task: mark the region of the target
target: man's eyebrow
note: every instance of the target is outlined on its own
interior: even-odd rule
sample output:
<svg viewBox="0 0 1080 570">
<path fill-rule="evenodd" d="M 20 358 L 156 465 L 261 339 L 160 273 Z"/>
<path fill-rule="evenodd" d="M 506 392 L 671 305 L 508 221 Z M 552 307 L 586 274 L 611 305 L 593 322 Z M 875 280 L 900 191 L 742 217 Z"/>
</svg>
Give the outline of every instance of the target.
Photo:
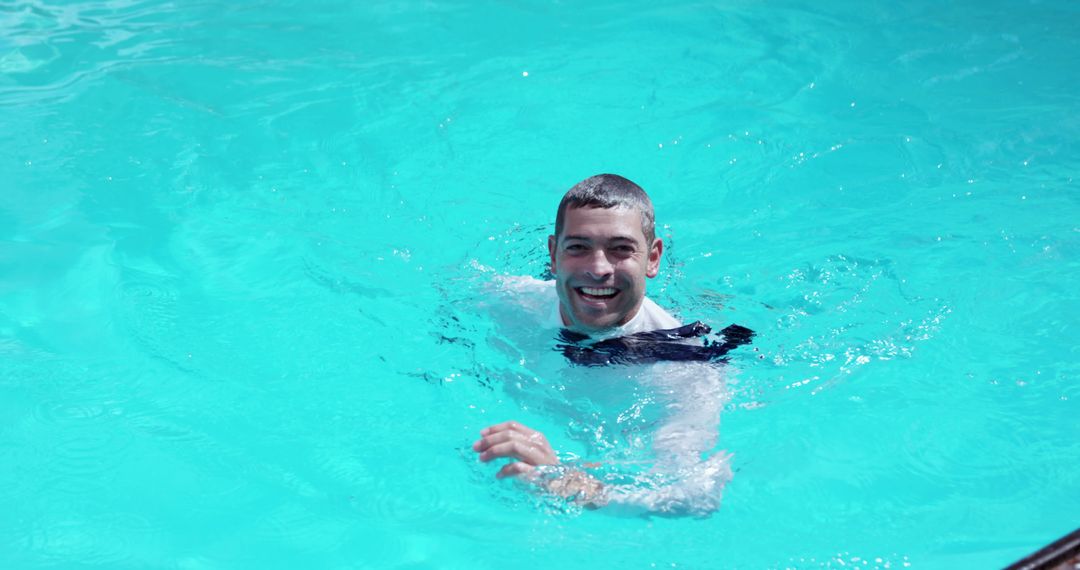
<svg viewBox="0 0 1080 570">
<path fill-rule="evenodd" d="M 625 241 L 631 242 L 637 244 L 639 241 L 632 236 L 620 235 L 612 236 L 607 239 L 608 242 Z M 566 235 L 562 237 L 562 241 L 577 240 L 590 242 L 594 239 L 588 236 L 570 235 Z"/>
</svg>

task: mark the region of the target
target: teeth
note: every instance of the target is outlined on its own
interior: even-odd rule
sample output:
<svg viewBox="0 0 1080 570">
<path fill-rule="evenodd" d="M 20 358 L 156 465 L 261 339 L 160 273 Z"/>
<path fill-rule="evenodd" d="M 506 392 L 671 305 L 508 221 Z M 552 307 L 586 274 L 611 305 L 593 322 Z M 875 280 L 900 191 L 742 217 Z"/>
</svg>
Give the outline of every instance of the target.
<svg viewBox="0 0 1080 570">
<path fill-rule="evenodd" d="M 585 294 L 593 296 L 610 296 L 616 294 L 616 289 L 612 288 L 596 288 L 582 287 L 581 290 Z"/>
</svg>

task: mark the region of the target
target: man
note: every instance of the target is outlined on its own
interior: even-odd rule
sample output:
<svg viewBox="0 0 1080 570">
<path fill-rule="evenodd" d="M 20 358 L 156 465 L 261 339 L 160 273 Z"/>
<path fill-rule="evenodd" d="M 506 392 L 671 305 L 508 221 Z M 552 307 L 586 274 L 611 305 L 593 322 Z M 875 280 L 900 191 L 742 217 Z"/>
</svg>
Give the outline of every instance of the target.
<svg viewBox="0 0 1080 570">
<path fill-rule="evenodd" d="M 554 235 L 549 236 L 548 246 L 554 283 L 535 283 L 545 295 L 553 286 L 557 302 L 557 314 L 552 310 L 554 323 L 585 339 L 610 339 L 679 326 L 680 322 L 646 296 L 646 279 L 656 277 L 664 248 L 662 240 L 656 238 L 653 205 L 641 187 L 621 176 L 603 173 L 586 179 L 571 187 L 558 206 Z M 698 363 L 695 367 L 660 371 L 655 383 L 667 383 L 662 389 L 697 400 L 673 402 L 669 407 L 680 412 L 658 429 L 654 445 L 690 484 L 642 493 L 640 489 L 606 485 L 580 468 L 559 469 L 559 457 L 543 434 L 513 420 L 484 428 L 473 446 L 481 461 L 510 460 L 496 473 L 498 478 L 513 477 L 537 483 L 545 490 L 593 508 L 619 503 L 661 512 L 706 512 L 718 505 L 719 491 L 729 474 L 726 455 L 718 454 L 711 460 L 700 460 L 716 440 L 716 425 L 722 400 L 722 380 L 714 367 Z"/>
</svg>

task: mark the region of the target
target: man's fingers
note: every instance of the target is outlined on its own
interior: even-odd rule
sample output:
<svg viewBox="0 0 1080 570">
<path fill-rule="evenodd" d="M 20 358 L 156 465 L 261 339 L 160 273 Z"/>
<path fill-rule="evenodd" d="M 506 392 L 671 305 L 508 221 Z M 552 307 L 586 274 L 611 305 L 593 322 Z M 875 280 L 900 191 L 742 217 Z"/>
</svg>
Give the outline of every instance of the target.
<svg viewBox="0 0 1080 570">
<path fill-rule="evenodd" d="M 513 462 L 504 466 L 497 472 L 496 477 L 498 479 L 509 477 L 523 476 L 529 479 L 535 470 L 535 467 L 523 462 Z"/>
<path fill-rule="evenodd" d="M 527 442 L 510 439 L 505 441 L 488 446 L 479 456 L 480 461 L 485 462 L 498 458 L 511 458 L 527 462 L 532 462 L 540 459 L 541 455 L 534 447 Z"/>
<path fill-rule="evenodd" d="M 481 436 L 504 431 L 514 431 L 528 436 L 541 433 L 515 421 L 507 421 L 487 427 L 481 430 Z"/>
<path fill-rule="evenodd" d="M 492 432 L 483 436 L 473 444 L 473 450 L 479 452 L 485 451 L 494 445 L 511 441 L 519 441 L 523 443 L 542 448 L 550 448 L 545 437 L 540 433 L 535 431 L 531 434 L 527 435 L 522 432 L 507 430 L 505 431 Z"/>
<path fill-rule="evenodd" d="M 480 461 L 485 462 L 500 458 L 507 458 L 515 460 L 503 467 L 496 476 L 500 478 L 522 474 L 536 466 L 541 465 L 558 464 L 558 458 L 543 434 L 515 421 L 507 421 L 481 430 L 481 438 L 472 445 L 474 451 L 478 452 Z"/>
<path fill-rule="evenodd" d="M 479 452 L 485 451 L 495 444 L 504 443 L 510 441 L 515 437 L 522 437 L 521 435 L 514 432 L 502 431 L 504 432 L 499 432 L 491 433 L 482 437 L 473 444 L 473 450 Z"/>
<path fill-rule="evenodd" d="M 549 448 L 541 447 L 531 443 L 517 439 L 512 440 L 492 445 L 480 454 L 479 459 L 485 462 L 498 458 L 513 458 L 534 465 L 553 464 L 557 462 L 554 455 Z"/>
</svg>

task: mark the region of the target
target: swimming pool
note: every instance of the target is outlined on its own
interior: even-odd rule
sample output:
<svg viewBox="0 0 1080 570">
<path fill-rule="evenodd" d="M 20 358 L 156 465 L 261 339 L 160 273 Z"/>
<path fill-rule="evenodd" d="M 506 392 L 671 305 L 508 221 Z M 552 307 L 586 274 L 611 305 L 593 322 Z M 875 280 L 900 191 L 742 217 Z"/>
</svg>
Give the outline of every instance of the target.
<svg viewBox="0 0 1080 570">
<path fill-rule="evenodd" d="M 754 2 L 180 2 L 128 0 L 109 2 L 6 2 L 0 10 L 0 467 L 0 567 L 139 568 L 492 568 L 523 564 L 569 568 L 966 568 L 1002 566 L 1079 526 L 1080 389 L 1076 383 L 1080 213 L 1076 184 L 1080 121 L 1077 7 L 1069 2 L 758 3 Z M 574 448 L 564 420 L 521 405 L 496 373 L 511 367 L 478 304 L 490 274 L 542 275 L 554 206 L 570 183 L 605 170 L 626 175 L 650 191 L 668 251 L 648 294 L 686 319 L 755 328 L 755 347 L 736 352 L 718 448 L 733 453 L 734 474 L 719 510 L 708 518 L 623 518 L 541 504 L 477 463 L 468 448 L 482 426 L 512 417 L 541 426 L 558 445 Z"/>
</svg>

